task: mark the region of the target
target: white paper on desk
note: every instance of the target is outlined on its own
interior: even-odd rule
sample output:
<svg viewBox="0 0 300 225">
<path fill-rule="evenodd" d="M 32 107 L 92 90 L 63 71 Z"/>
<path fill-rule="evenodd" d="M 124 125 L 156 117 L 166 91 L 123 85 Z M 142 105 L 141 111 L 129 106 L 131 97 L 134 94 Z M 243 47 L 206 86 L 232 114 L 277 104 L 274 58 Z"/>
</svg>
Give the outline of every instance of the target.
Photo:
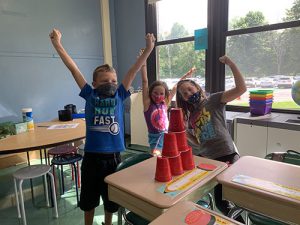
<svg viewBox="0 0 300 225">
<path fill-rule="evenodd" d="M 300 200 L 300 188 L 290 187 L 283 185 L 260 179 L 244 175 L 235 175 L 232 180 L 233 182 L 252 187 L 262 190 L 268 191 L 277 194 L 289 197 L 295 199 Z"/>
<path fill-rule="evenodd" d="M 80 123 L 75 123 L 73 124 L 58 124 L 52 125 L 46 129 L 67 129 L 76 128 L 79 124 Z"/>
</svg>

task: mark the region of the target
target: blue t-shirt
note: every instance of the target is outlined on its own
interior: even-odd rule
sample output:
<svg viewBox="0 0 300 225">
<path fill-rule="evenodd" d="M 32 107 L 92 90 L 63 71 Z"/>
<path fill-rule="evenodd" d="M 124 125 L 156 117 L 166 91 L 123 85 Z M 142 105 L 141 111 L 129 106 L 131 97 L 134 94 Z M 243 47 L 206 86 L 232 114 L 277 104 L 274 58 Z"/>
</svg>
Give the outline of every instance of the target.
<svg viewBox="0 0 300 225">
<path fill-rule="evenodd" d="M 100 99 L 95 89 L 94 89 L 87 83 L 82 89 L 79 95 L 86 100 L 85 109 L 86 133 L 85 152 L 98 152 L 105 153 L 120 152 L 125 149 L 124 138 L 124 128 L 123 115 L 124 109 L 123 102 L 126 98 L 130 96 L 130 92 L 125 90 L 124 86 L 121 84 L 118 88 L 114 96 L 110 98 Z"/>
</svg>

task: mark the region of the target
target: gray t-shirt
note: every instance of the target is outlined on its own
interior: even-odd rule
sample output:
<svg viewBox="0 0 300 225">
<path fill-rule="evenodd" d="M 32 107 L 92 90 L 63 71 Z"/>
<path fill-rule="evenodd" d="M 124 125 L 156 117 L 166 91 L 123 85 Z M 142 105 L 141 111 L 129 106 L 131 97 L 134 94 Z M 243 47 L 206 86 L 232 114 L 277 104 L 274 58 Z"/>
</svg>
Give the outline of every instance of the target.
<svg viewBox="0 0 300 225">
<path fill-rule="evenodd" d="M 192 146 L 193 148 L 193 153 L 196 155 L 201 155 L 210 159 L 214 159 L 232 154 L 236 152 L 233 145 L 233 141 L 226 127 L 225 104 L 221 102 L 221 99 L 223 92 L 219 92 L 217 93 L 211 94 L 209 98 L 205 100 L 199 107 L 190 114 L 189 119 L 189 130 L 197 139 L 200 145 L 196 146 Z"/>
</svg>

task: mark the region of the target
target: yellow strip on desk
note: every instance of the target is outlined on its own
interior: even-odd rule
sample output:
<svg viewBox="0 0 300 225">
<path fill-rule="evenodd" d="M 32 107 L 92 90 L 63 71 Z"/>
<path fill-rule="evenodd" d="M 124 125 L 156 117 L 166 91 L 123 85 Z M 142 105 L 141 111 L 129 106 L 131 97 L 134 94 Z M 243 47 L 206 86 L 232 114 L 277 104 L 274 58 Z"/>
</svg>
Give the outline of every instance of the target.
<svg viewBox="0 0 300 225">
<path fill-rule="evenodd" d="M 252 187 L 262 190 L 268 191 L 273 193 L 282 195 L 291 198 L 298 200 L 300 200 L 300 189 L 298 188 L 290 187 L 264 180 L 244 175 L 235 175 L 232 180 L 233 182 Z"/>
<path fill-rule="evenodd" d="M 167 183 L 165 188 L 165 192 L 168 192 L 181 191 L 188 188 L 196 183 L 208 174 L 211 171 L 206 171 L 199 169 L 196 168 L 181 175 L 177 177 L 171 181 Z"/>
</svg>

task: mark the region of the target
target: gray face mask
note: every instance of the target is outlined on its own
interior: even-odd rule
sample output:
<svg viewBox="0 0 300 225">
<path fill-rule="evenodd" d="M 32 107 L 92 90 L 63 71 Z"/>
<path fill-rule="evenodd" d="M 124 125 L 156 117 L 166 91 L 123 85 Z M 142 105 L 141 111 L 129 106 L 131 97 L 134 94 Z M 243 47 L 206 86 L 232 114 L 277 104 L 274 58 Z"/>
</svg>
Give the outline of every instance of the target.
<svg viewBox="0 0 300 225">
<path fill-rule="evenodd" d="M 104 84 L 103 84 L 97 87 L 96 90 L 97 92 L 99 97 L 102 98 L 106 98 L 114 96 L 115 93 L 117 89 L 117 85 L 112 83 L 106 83 Z"/>
</svg>

